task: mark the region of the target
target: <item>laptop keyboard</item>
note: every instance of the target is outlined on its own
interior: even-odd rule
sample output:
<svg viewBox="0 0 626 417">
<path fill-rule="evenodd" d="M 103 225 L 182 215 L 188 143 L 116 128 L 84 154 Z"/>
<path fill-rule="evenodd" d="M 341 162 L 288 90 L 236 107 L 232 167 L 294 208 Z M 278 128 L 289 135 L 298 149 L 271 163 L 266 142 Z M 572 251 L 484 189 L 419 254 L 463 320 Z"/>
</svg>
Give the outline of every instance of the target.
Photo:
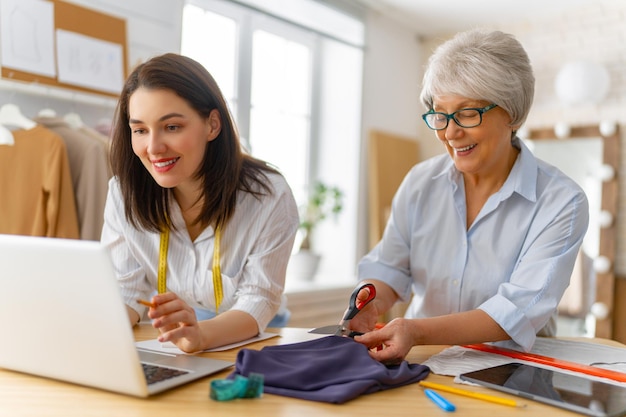
<svg viewBox="0 0 626 417">
<path fill-rule="evenodd" d="M 148 385 L 163 381 L 177 376 L 189 373 L 188 371 L 181 370 L 170 368 L 154 365 L 142 363 L 143 368 L 144 372 Z"/>
</svg>

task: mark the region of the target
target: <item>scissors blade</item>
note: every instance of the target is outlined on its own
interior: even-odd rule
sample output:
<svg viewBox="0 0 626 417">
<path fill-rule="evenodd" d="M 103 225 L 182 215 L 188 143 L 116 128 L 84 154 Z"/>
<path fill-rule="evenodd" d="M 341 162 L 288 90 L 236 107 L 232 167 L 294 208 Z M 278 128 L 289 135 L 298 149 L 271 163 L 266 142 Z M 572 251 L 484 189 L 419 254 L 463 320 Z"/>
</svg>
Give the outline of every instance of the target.
<svg viewBox="0 0 626 417">
<path fill-rule="evenodd" d="M 349 330 L 344 327 L 336 325 L 328 325 L 330 326 L 325 326 L 312 329 L 308 331 L 308 333 L 315 334 L 325 334 L 332 335 L 353 337 L 357 335 L 361 335 L 364 333 Z"/>
<path fill-rule="evenodd" d="M 319 334 L 335 334 L 339 331 L 341 330 L 341 326 L 337 325 L 329 325 L 327 326 L 326 326 L 315 328 L 309 331 L 308 333 Z"/>
<path fill-rule="evenodd" d="M 309 331 L 309 333 L 320 334 L 331 334 L 339 336 L 346 336 L 353 337 L 356 335 L 360 335 L 363 333 L 351 331 L 348 327 L 349 321 L 366 305 L 376 297 L 376 291 L 374 285 L 368 283 L 356 288 L 351 295 L 349 306 L 340 324 L 338 325 L 332 325 L 315 328 Z M 369 292 L 369 296 L 366 300 L 357 302 L 357 295 L 363 288 L 367 288 Z"/>
</svg>

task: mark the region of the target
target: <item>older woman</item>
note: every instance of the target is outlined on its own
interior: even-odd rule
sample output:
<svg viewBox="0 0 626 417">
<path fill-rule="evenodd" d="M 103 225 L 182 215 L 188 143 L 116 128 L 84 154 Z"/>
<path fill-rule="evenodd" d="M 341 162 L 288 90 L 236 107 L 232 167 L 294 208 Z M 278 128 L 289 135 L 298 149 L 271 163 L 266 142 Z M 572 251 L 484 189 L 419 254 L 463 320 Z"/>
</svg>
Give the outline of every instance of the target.
<svg viewBox="0 0 626 417">
<path fill-rule="evenodd" d="M 359 280 L 375 284 L 378 296 L 352 322 L 353 330 L 372 331 L 377 317 L 387 311 L 396 301 L 412 299 L 405 317 L 393 320 L 382 329 L 354 338 L 369 347 L 383 345 L 384 349 L 370 351 L 372 356 L 383 362 L 396 362 L 403 358 L 414 344 L 461 344 L 511 340 L 517 348 L 531 349 L 537 335 L 555 335 L 557 306 L 568 284 L 577 254 L 588 225 L 588 205 L 585 194 L 575 182 L 553 167 L 535 157 L 515 134 L 527 117 L 533 99 L 534 77 L 527 54 L 519 42 L 508 33 L 477 29 L 459 34 L 439 47 L 431 57 L 424 77 L 421 98 L 427 109 L 423 119 L 448 152 L 418 164 L 408 173 L 394 197 L 391 214 L 381 242 L 359 262 Z"/>
</svg>

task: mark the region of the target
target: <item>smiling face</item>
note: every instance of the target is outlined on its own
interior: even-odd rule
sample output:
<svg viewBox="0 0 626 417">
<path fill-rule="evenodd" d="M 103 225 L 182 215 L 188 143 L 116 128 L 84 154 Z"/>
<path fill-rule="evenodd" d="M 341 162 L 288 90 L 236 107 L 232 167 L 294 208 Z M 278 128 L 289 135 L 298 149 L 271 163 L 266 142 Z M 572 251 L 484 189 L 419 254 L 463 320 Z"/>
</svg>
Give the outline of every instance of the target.
<svg viewBox="0 0 626 417">
<path fill-rule="evenodd" d="M 483 114 L 482 123 L 478 126 L 471 128 L 463 128 L 457 125 L 453 120 L 449 121 L 447 128 L 435 132 L 438 139 L 442 141 L 455 164 L 456 168 L 466 176 L 490 177 L 503 175 L 506 179 L 518 152 L 511 144 L 512 133 L 515 127 L 509 126 L 510 118 L 506 111 L 499 107 L 495 107 Z M 464 108 L 482 108 L 491 103 L 457 96 L 438 96 L 433 98 L 433 111 L 449 114 Z"/>
<path fill-rule="evenodd" d="M 187 188 L 191 190 L 197 189 L 196 175 L 203 159 L 207 143 L 215 139 L 220 132 L 221 124 L 218 110 L 213 110 L 208 118 L 204 118 L 182 98 L 170 90 L 138 88 L 129 98 L 129 123 L 131 134 L 133 151 L 140 159 L 145 167 L 159 185 L 165 188 Z"/>
</svg>

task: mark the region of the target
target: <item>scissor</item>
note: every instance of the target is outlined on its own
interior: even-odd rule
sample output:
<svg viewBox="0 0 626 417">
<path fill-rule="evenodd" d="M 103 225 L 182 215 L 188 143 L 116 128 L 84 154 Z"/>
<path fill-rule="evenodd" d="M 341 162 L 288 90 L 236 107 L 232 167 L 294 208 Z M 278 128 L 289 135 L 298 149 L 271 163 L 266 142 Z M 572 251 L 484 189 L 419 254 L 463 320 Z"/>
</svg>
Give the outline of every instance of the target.
<svg viewBox="0 0 626 417">
<path fill-rule="evenodd" d="M 366 283 L 355 289 L 350 298 L 349 307 L 344 315 L 342 320 L 339 325 L 332 325 L 316 328 L 309 331 L 309 333 L 326 334 L 332 334 L 340 336 L 346 336 L 353 337 L 364 333 L 351 331 L 348 327 L 349 322 L 353 318 L 370 302 L 376 297 L 376 290 L 374 285 L 370 283 Z M 367 299 L 357 301 L 357 296 L 362 289 L 369 289 L 369 294 Z"/>
</svg>

